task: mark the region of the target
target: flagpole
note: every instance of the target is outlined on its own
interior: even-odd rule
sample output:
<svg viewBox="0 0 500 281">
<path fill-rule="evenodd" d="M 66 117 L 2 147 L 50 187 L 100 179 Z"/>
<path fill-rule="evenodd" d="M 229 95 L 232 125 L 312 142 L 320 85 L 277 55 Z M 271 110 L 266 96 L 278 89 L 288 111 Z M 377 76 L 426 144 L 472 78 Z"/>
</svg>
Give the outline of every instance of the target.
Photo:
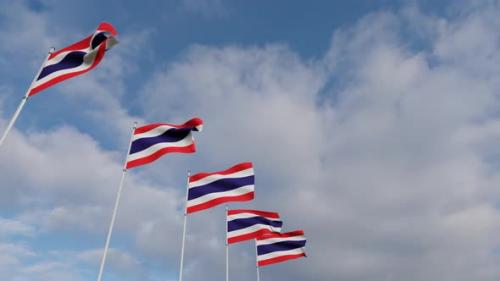
<svg viewBox="0 0 500 281">
<path fill-rule="evenodd" d="M 255 243 L 255 247 L 256 259 L 256 269 L 257 277 L 257 281 L 260 281 L 260 271 L 258 263 L 258 249 L 256 239 L 254 239 Z"/>
<path fill-rule="evenodd" d="M 8 124 L 1 138 L 0 139 L 0 146 L 2 145 L 11 129 L 16 121 L 21 112 L 25 105 L 29 97 L 29 93 L 34 83 L 40 74 L 43 68 L 49 57 L 55 50 L 55 48 L 51 47 L 46 57 L 33 79 L 30 85 L 20 103 L 11 119 Z"/>
<path fill-rule="evenodd" d="M 229 281 L 229 253 L 228 236 L 228 225 L 227 221 L 228 213 L 228 208 L 227 206 L 225 207 L 226 213 L 225 223 L 226 225 L 226 239 L 225 243 L 226 247 L 226 281 Z"/>
<path fill-rule="evenodd" d="M 101 260 L 97 281 L 101 281 L 102 276 L 108 251 L 112 233 L 115 222 L 116 217 L 119 204 L 121 195 L 126 174 L 127 170 L 126 165 L 127 167 L 127 160 L 131 146 L 134 133 L 137 126 L 137 122 L 134 122 L 126 156 L 125 158 L 124 165 L 122 171 L 122 175 L 119 186 L 116 198 L 112 216 L 107 236 L 103 253 Z"/>
<path fill-rule="evenodd" d="M 190 171 L 188 171 L 187 176 L 185 203 L 184 216 L 183 231 L 182 242 L 181 251 L 180 264 L 179 277 L 179 281 L 182 281 L 183 275 L 183 266 L 184 260 L 185 242 L 186 233 L 187 215 L 187 205 L 188 197 L 189 185 Z"/>
</svg>

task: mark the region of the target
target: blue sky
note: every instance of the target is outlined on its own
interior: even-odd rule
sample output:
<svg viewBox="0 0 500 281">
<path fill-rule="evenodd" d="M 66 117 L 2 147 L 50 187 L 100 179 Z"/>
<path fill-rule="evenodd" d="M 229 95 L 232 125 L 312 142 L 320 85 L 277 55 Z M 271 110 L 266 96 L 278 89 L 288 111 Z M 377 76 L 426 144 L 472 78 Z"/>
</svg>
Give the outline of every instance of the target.
<svg viewBox="0 0 500 281">
<path fill-rule="evenodd" d="M 196 134 L 198 152 L 190 155 L 168 155 L 150 165 L 131 170 L 127 177 L 104 280 L 177 280 L 186 171 L 217 171 L 242 161 L 253 161 L 256 169 L 256 200 L 231 206 L 279 211 L 284 221 L 284 231 L 306 230 L 308 258 L 263 268 L 261 280 L 329 280 L 342 281 L 499 280 L 500 214 L 498 159 L 500 132 L 499 108 L 500 8 L 499 1 L 292 1 L 236 1 L 214 0 L 151 1 L 0 1 L 0 108 L 0 129 L 5 127 L 49 47 L 61 48 L 91 34 L 100 21 L 109 21 L 117 28 L 119 42 L 95 70 L 51 88 L 31 98 L 0 152 L 0 275 L 1 281 L 95 280 L 132 122 L 181 122 L 198 115 L 206 121 L 204 131 Z M 219 280 L 224 278 L 224 209 L 217 208 L 189 217 L 184 280 Z M 253 243 L 244 243 L 231 247 L 231 280 L 255 280 Z"/>
<path fill-rule="evenodd" d="M 200 45 L 214 47 L 235 46 L 248 47 L 264 47 L 271 44 L 280 44 L 288 47 L 304 60 L 317 60 L 324 56 L 330 46 L 331 36 L 336 29 L 348 26 L 368 14 L 379 12 L 393 12 L 412 6 L 418 7 L 422 12 L 441 15 L 453 14 L 456 4 L 452 3 L 445 9 L 445 1 L 422 1 L 417 3 L 412 1 L 316 1 L 306 6 L 298 2 L 282 1 L 251 3 L 244 1 L 196 1 L 149 1 L 142 3 L 131 1 L 110 1 L 93 5 L 86 2 L 26 1 L 24 5 L 29 11 L 46 20 L 46 29 L 50 29 L 54 37 L 65 38 L 55 43 L 48 38 L 44 45 L 59 47 L 57 43 L 64 44 L 78 40 L 82 34 L 87 34 L 97 22 L 106 21 L 112 22 L 123 36 L 137 35 L 143 41 L 129 43 L 126 47 L 120 46 L 129 58 L 124 67 L 130 70 L 129 77 L 122 83 L 125 88 L 121 102 L 127 103 L 127 110 L 133 114 L 144 114 L 136 104 L 142 95 L 137 94 L 152 75 L 168 66 L 172 62 L 181 57 L 194 45 Z M 55 96 L 31 105 L 37 108 L 24 114 L 33 114 L 31 119 L 20 119 L 19 126 L 23 126 L 27 122 L 36 122 L 36 126 L 51 127 L 68 121 L 67 117 L 59 114 L 69 109 L 64 104 L 50 112 L 49 122 L 40 120 L 37 112 L 43 108 L 50 108 L 59 97 Z M 7 71 L 5 78 L 15 80 L 16 91 L 23 92 L 23 87 L 32 78 L 25 74 L 35 71 L 40 59 L 46 51 L 41 48 L 29 51 L 30 60 L 20 66 L 17 62 L 16 67 L 26 67 L 18 72 Z M 9 106 L 15 107 L 18 101 L 14 99 L 8 99 Z M 82 122 L 81 118 L 70 116 L 72 123 Z M 418 39 L 408 35 L 408 43 Z"/>
</svg>

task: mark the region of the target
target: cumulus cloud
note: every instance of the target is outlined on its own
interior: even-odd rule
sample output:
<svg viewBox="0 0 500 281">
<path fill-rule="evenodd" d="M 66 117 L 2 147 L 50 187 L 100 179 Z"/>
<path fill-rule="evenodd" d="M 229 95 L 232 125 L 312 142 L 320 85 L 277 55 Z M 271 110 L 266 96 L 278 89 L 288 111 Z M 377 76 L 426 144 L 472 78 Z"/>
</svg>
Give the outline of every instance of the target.
<svg viewBox="0 0 500 281">
<path fill-rule="evenodd" d="M 427 280 L 439 275 L 442 280 L 493 280 L 499 273 L 494 266 L 498 261 L 498 242 L 490 238 L 498 229 L 496 200 L 489 195 L 498 194 L 493 188 L 499 177 L 493 170 L 497 165 L 490 155 L 497 155 L 497 148 L 485 145 L 490 137 L 497 139 L 495 113 L 498 102 L 495 62 L 499 55 L 498 41 L 495 37 L 497 4 L 446 19 L 429 17 L 412 8 L 398 14 L 380 13 L 367 16 L 354 26 L 335 32 L 330 50 L 320 61 L 304 61 L 285 46 L 211 48 L 200 46 L 193 47 L 182 60 L 170 66 L 150 83 L 144 92 L 150 96 L 144 106 L 151 116 L 162 116 L 153 105 L 169 101 L 171 116 L 183 116 L 195 111 L 205 118 L 207 125 L 199 155 L 207 165 L 195 164 L 203 169 L 221 167 L 242 159 L 255 161 L 258 178 L 256 207 L 282 211 L 287 229 L 304 228 L 308 234 L 310 257 L 301 264 L 287 264 L 264 270 L 263 274 L 288 279 L 326 280 L 334 276 L 339 280 L 400 280 Z M 426 40 L 426 48 L 406 44 L 404 31 L 415 31 Z M 219 267 L 206 266 L 202 273 L 218 276 Z M 211 262 L 209 253 L 197 255 L 200 264 Z M 210 232 L 205 223 L 194 232 L 200 234 Z M 220 238 L 222 231 L 211 230 Z M 253 276 L 248 270 L 244 276 Z"/>
<path fill-rule="evenodd" d="M 34 231 L 34 228 L 30 225 L 17 220 L 10 219 L 0 218 L 0 237 L 4 237 L 13 235 L 28 236 L 33 235 Z"/>
<path fill-rule="evenodd" d="M 107 266 L 113 268 L 119 272 L 136 275 L 133 279 L 134 280 L 141 278 L 141 280 L 147 280 L 143 273 L 143 270 L 141 262 L 126 252 L 111 248 L 108 253 L 110 261 Z M 97 267 L 99 264 L 100 259 L 102 255 L 102 249 L 95 249 L 93 250 L 87 250 L 78 254 L 77 258 L 83 261 L 91 264 Z"/>
<path fill-rule="evenodd" d="M 72 278 L 72 280 L 83 280 L 76 274 L 78 271 L 73 265 L 72 261 L 63 261 L 56 256 L 42 257 L 29 246 L 23 243 L 0 243 L 0 275 L 6 280 L 22 281 L 35 280 L 63 280 L 66 278 Z"/>
<path fill-rule="evenodd" d="M 47 133 L 33 133 L 28 136 L 20 133 L 16 130 L 9 136 L 11 141 L 4 146 L 2 170 L 6 172 L 0 187 L 2 195 L 1 211 L 12 212 L 19 214 L 15 219 L 0 219 L 1 228 L 0 237 L 4 237 L 6 243 L 13 237 L 21 238 L 29 244 L 43 236 L 50 240 L 74 236 L 71 240 L 77 241 L 89 247 L 101 247 L 107 230 L 121 170 L 121 157 L 115 157 L 115 153 L 102 150 L 90 137 L 71 128 L 66 127 Z M 155 223 L 179 228 L 179 218 L 177 214 L 181 200 L 181 193 L 174 189 L 165 190 L 156 184 L 149 183 L 138 175 L 130 174 L 127 179 L 116 226 L 116 233 L 133 233 L 138 236 L 150 225 Z M 72 265 L 64 268 L 64 272 L 77 274 L 78 267 Z M 109 256 L 110 264 L 123 261 L 123 256 Z M 61 267 L 50 266 L 50 272 L 56 274 Z M 110 266 L 110 271 L 120 272 L 122 268 Z M 88 236 L 96 236 L 96 241 L 89 244 Z M 74 143 L 79 143 L 79 150 L 74 150 Z M 36 275 L 33 270 L 25 273 Z M 130 243 L 134 244 L 134 239 L 129 239 Z M 50 263 L 51 259 L 42 261 Z M 39 266 L 37 263 L 29 266 Z M 30 170 L 30 173 L 22 173 Z"/>
<path fill-rule="evenodd" d="M 69 263 L 80 251 L 91 248 L 102 247 L 118 185 L 132 122 L 142 120 L 128 114 L 119 101 L 125 94 L 124 85 L 125 77 L 135 70 L 129 63 L 137 49 L 147 40 L 147 31 L 133 35 L 128 34 L 120 38 L 125 47 L 114 52 L 114 56 L 108 55 L 95 71 L 85 77 L 85 82 L 77 78 L 55 87 L 41 99 L 37 97 L 30 100 L 23 115 L 30 124 L 24 127 L 22 119 L 16 124 L 27 132 L 13 130 L 2 148 L 1 164 L 2 176 L 0 187 L 0 212 L 7 214 L 14 214 L 14 218 L 1 218 L 0 241 L 11 248 L 25 249 L 37 254 L 36 260 L 7 253 L 5 259 L 17 263 L 17 267 L 5 267 L 0 275 L 10 280 L 67 280 L 70 275 L 74 281 L 96 275 L 98 267 L 89 269 L 80 263 Z M 166 190 L 156 182 L 151 182 L 148 176 L 128 174 L 115 233 L 136 233 L 152 223 L 179 225 L 176 212 L 179 208 L 180 195 L 175 188 Z M 19 40 L 29 48 L 47 42 L 67 44 L 76 38 L 54 38 L 47 34 L 59 34 L 52 28 L 48 29 L 51 19 L 47 14 L 51 11 L 34 11 L 24 2 L 16 2 L 1 11 L 9 16 L 4 18 L 7 24 L 0 27 L 0 34 Z M 125 253 L 109 256 L 111 278 L 123 280 L 122 268 L 112 266 L 116 263 L 123 263 Z M 15 94 L 19 90 L 6 80 L 1 81 L 3 93 Z M 61 261 L 60 257 L 52 255 L 51 251 L 73 251 L 67 260 Z M 2 104 L 2 115 L 10 115 L 9 100 Z M 16 65 L 19 60 L 15 58 L 5 60 L 6 69 Z M 38 114 L 54 115 L 55 119 L 43 118 L 44 124 L 39 123 Z M 31 48 L 16 55 L 32 57 Z M 10 43 L 2 41 L 0 49 L 11 47 Z M 64 115 L 68 119 L 54 122 L 50 122 Z M 109 137 L 96 139 L 103 131 Z M 126 243 L 134 245 L 134 239 L 125 239 Z M 43 245 L 55 245 L 54 249 L 47 249 Z M 132 274 L 129 278 L 136 280 L 139 276 Z M 2 118 L 0 122 L 4 128 L 6 120 Z M 16 35 L 31 33 L 21 38 Z M 104 149 L 112 145 L 114 150 Z M 45 40 L 37 42 L 40 36 Z M 9 17 L 18 13 L 19 17 Z"/>
<path fill-rule="evenodd" d="M 237 162 L 250 160 L 255 163 L 257 179 L 257 198 L 253 202 L 231 206 L 279 211 L 283 217 L 285 230 L 304 229 L 308 238 L 308 258 L 261 269 L 263 279 L 360 281 L 365 280 L 495 280 L 500 276 L 497 234 L 500 229 L 498 202 L 499 163 L 498 78 L 498 61 L 500 57 L 498 3 L 484 5 L 468 4 L 446 18 L 425 15 L 413 7 L 394 13 L 377 13 L 368 15 L 355 24 L 333 32 L 330 49 L 317 60 L 303 59 L 286 45 L 209 47 L 194 46 L 146 83 L 141 92 L 142 119 L 182 122 L 197 114 L 206 121 L 205 130 L 197 135 L 198 151 L 195 155 L 171 156 L 143 169 L 132 170 L 128 175 L 117 222 L 115 246 L 109 258 L 111 279 L 146 280 L 159 272 L 174 280 L 177 272 L 186 170 L 207 171 L 224 169 Z M 120 54 L 111 58 L 110 64 L 125 67 L 124 73 L 103 63 L 100 72 L 84 81 L 76 80 L 59 88 L 63 93 L 76 92 L 75 104 L 89 93 L 93 108 L 85 120 L 111 119 L 102 126 L 124 141 L 107 141 L 103 131 L 95 131 L 77 122 L 45 129 L 15 130 L 1 151 L 0 209 L 17 215 L 0 219 L 0 253 L 0 272 L 13 280 L 28 280 L 33 276 L 42 276 L 39 280 L 64 280 L 71 275 L 73 280 L 94 275 L 116 191 L 128 135 L 127 124 L 135 119 L 117 97 L 127 94 L 125 80 L 126 66 Z M 217 280 L 224 276 L 224 211 L 220 208 L 189 216 L 186 255 L 186 280 Z M 253 244 L 231 246 L 231 275 L 242 281 L 255 279 Z M 75 262 L 69 262 L 27 244 L 57 232 L 57 238 L 68 238 L 83 233 L 81 247 L 60 245 Z M 12 236 L 21 237 L 23 243 L 11 240 Z"/>
<path fill-rule="evenodd" d="M 5 7 L 0 13 L 1 18 L 3 19 L 0 34 L 3 38 L 9 38 L 9 44 L 0 44 L 2 52 L 19 55 L 27 55 L 32 54 L 42 46 L 48 51 L 52 44 L 59 43 L 58 39 L 53 36 L 48 35 L 48 31 L 49 27 L 44 14 L 26 8 L 23 2 L 19 1 L 4 1 L 3 5 Z M 37 44 L 25 44 L 28 42 L 37 42 Z M 12 34 L 16 34 L 16 36 L 11 36 Z"/>
</svg>

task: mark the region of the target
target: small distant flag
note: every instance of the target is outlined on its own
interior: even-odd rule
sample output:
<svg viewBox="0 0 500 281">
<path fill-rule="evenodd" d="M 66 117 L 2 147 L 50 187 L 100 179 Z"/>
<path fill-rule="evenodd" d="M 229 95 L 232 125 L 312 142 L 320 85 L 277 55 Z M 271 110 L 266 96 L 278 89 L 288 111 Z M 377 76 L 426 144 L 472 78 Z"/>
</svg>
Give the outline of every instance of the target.
<svg viewBox="0 0 500 281">
<path fill-rule="evenodd" d="M 227 217 L 227 240 L 228 244 L 231 244 L 247 240 L 254 239 L 266 233 L 281 232 L 282 222 L 278 213 L 272 212 L 253 210 L 228 210 Z"/>
<path fill-rule="evenodd" d="M 248 201 L 254 199 L 254 172 L 252 162 L 243 162 L 223 171 L 210 173 L 199 173 L 189 177 L 187 209 L 187 214 L 210 208 L 226 202 L 243 201 Z"/>
<path fill-rule="evenodd" d="M 306 257 L 304 248 L 306 243 L 306 239 L 302 230 L 298 230 L 286 233 L 280 233 L 264 234 L 256 239 L 257 253 L 257 266 L 263 266 L 278 263 L 297 258 Z"/>
<path fill-rule="evenodd" d="M 165 154 L 170 153 L 193 153 L 196 149 L 194 139 L 192 135 L 192 131 L 202 131 L 203 120 L 199 118 L 194 118 L 181 125 L 177 125 L 162 123 L 149 124 L 135 129 L 126 165 L 127 169 L 150 163 L 156 160 Z"/>
<path fill-rule="evenodd" d="M 98 27 L 94 34 L 82 40 L 67 47 L 54 52 L 50 55 L 42 68 L 40 74 L 35 79 L 27 95 L 31 96 L 47 88 L 65 80 L 87 72 L 97 66 L 104 56 L 105 51 L 118 43 L 114 36 L 118 35 L 115 29 L 110 23 L 101 23 Z"/>
</svg>

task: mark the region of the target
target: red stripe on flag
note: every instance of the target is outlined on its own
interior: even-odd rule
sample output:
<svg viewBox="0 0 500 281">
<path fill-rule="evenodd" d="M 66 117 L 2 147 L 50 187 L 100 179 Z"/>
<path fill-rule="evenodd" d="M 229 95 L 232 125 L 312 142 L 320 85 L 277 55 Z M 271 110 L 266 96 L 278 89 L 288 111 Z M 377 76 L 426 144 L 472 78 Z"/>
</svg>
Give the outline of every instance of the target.
<svg viewBox="0 0 500 281">
<path fill-rule="evenodd" d="M 229 202 L 233 202 L 248 201 L 254 199 L 254 191 L 238 196 L 229 196 L 217 198 L 207 202 L 192 206 L 187 208 L 187 212 L 188 214 L 204 210 L 224 203 Z"/>
<path fill-rule="evenodd" d="M 49 57 L 49 59 L 51 59 L 55 57 L 61 53 L 68 51 L 75 51 L 89 48 L 90 42 L 93 35 L 90 35 L 84 39 L 69 46 L 62 49 L 56 51 L 52 53 Z"/>
<path fill-rule="evenodd" d="M 104 56 L 105 50 L 105 44 L 102 44 L 99 48 L 94 61 L 92 65 L 88 68 L 84 70 L 67 74 L 61 75 L 42 84 L 38 86 L 31 89 L 28 95 L 30 97 L 41 91 L 58 83 L 68 79 L 79 75 L 87 72 L 91 70 L 97 66 Z"/>
<path fill-rule="evenodd" d="M 176 128 L 197 127 L 195 126 L 203 125 L 203 120 L 197 117 L 196 117 L 180 125 L 171 124 L 165 123 L 154 123 L 139 127 L 135 129 L 134 134 L 139 134 L 147 132 L 156 128 L 160 126 L 164 126 L 165 125 L 170 126 Z"/>
<path fill-rule="evenodd" d="M 226 175 L 234 173 L 254 167 L 252 166 L 254 165 L 250 162 L 244 162 L 236 165 L 226 170 L 221 171 L 217 172 L 207 173 L 198 173 L 194 175 L 189 178 L 189 182 L 194 182 L 196 181 L 204 178 L 211 175 Z"/>
<path fill-rule="evenodd" d="M 302 254 L 288 255 L 282 256 L 264 260 L 258 261 L 258 266 L 264 266 L 278 263 L 293 259 L 301 258 L 302 257 L 306 257 L 305 253 L 300 253 Z"/>
<path fill-rule="evenodd" d="M 97 27 L 96 32 L 82 40 L 64 48 L 56 51 L 52 53 L 49 57 L 49 59 L 51 59 L 63 52 L 68 51 L 74 51 L 89 48 L 91 40 L 94 35 L 97 31 L 105 31 L 110 32 L 114 37 L 118 34 L 115 28 L 109 23 L 103 22 Z"/>
<path fill-rule="evenodd" d="M 267 234 L 257 238 L 257 240 L 265 240 L 271 238 L 284 238 L 289 237 L 300 236 L 304 235 L 304 231 L 302 230 L 298 230 L 294 231 L 285 233 L 281 233 L 273 232 L 269 234 Z"/>
<path fill-rule="evenodd" d="M 262 229 L 254 232 L 241 235 L 228 238 L 228 244 L 231 244 L 248 240 L 254 239 L 266 233 L 271 233 L 273 232 L 267 229 Z"/>
<path fill-rule="evenodd" d="M 243 213 L 249 213 L 254 214 L 260 216 L 271 218 L 276 218 L 276 219 L 280 218 L 279 214 L 276 212 L 263 211 L 244 209 L 239 209 L 235 210 L 228 210 L 228 215 L 231 215 Z"/>
<path fill-rule="evenodd" d="M 150 163 L 156 160 L 162 156 L 168 153 L 192 153 L 196 151 L 196 148 L 194 143 L 187 146 L 181 147 L 168 147 L 161 149 L 150 155 L 145 157 L 130 161 L 127 162 L 126 168 L 128 169 Z"/>
<path fill-rule="evenodd" d="M 116 36 L 118 34 L 115 28 L 111 24 L 106 22 L 101 22 L 97 29 L 97 30 L 101 30 L 109 32 L 114 36 Z"/>
</svg>

